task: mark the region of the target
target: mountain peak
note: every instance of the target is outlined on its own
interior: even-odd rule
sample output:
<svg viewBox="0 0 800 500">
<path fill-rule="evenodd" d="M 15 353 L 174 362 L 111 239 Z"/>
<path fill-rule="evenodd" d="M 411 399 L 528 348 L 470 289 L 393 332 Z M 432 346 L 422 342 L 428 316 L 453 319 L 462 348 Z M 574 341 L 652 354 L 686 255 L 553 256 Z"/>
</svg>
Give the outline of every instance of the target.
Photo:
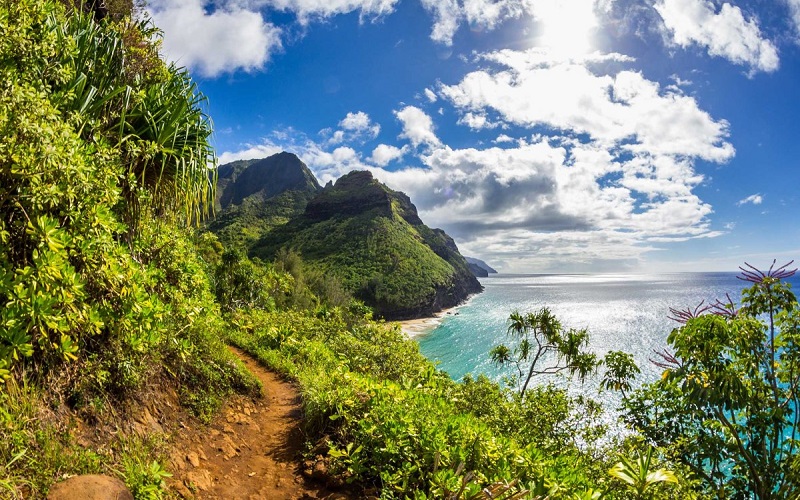
<svg viewBox="0 0 800 500">
<path fill-rule="evenodd" d="M 314 193 L 322 189 L 313 174 L 303 162 L 294 154 L 285 151 L 262 159 L 245 160 L 229 163 L 218 168 L 217 200 L 221 209 L 231 205 L 240 205 L 246 198 L 257 197 L 266 200 L 287 191 L 294 190 Z"/>
</svg>

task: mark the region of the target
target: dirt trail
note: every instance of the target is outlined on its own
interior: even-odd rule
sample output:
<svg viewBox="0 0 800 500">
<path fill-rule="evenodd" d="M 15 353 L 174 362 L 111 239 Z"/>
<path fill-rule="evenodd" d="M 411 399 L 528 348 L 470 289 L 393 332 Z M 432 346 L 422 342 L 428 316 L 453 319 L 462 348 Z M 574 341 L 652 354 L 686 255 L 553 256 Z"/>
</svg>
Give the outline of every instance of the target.
<svg viewBox="0 0 800 500">
<path fill-rule="evenodd" d="M 242 351 L 233 349 L 249 369 L 263 384 L 262 399 L 234 398 L 226 404 L 221 413 L 211 425 L 185 429 L 179 433 L 172 459 L 174 477 L 169 481 L 170 486 L 185 498 L 267 500 L 288 499 L 349 498 L 341 493 L 332 493 L 320 483 L 309 480 L 301 474 L 300 454 L 302 443 L 300 399 L 296 388 L 262 366 Z"/>
</svg>

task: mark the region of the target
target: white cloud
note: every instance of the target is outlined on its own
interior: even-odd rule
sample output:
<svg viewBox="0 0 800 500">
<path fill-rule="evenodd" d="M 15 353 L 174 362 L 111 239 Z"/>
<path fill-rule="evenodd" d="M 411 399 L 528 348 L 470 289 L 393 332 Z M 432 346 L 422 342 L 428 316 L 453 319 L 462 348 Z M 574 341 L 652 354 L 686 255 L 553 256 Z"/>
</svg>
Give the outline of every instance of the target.
<svg viewBox="0 0 800 500">
<path fill-rule="evenodd" d="M 467 112 L 456 122 L 461 125 L 465 125 L 473 130 L 490 129 L 494 129 L 501 125 L 500 123 L 490 121 L 485 114 L 479 113 Z"/>
<path fill-rule="evenodd" d="M 428 101 L 432 103 L 436 102 L 438 98 L 437 97 L 435 93 L 431 90 L 431 89 L 427 88 L 424 90 L 424 94 Z"/>
<path fill-rule="evenodd" d="M 340 144 L 346 142 L 357 142 L 362 143 L 374 139 L 379 135 L 381 128 L 379 124 L 372 122 L 368 114 L 359 110 L 358 112 L 350 112 L 337 124 L 341 129 L 335 130 L 327 128 L 320 131 L 320 135 L 327 138 L 328 145 Z"/>
<path fill-rule="evenodd" d="M 759 205 L 763 202 L 763 198 L 761 194 L 754 194 L 740 200 L 736 204 L 737 206 L 741 206 L 747 204 Z"/>
<path fill-rule="evenodd" d="M 800 0 L 785 0 L 789 9 L 791 16 L 796 32 L 798 36 L 797 40 L 800 44 Z"/>
<path fill-rule="evenodd" d="M 370 135 L 374 138 L 380 133 L 380 125 L 371 122 L 370 117 L 364 112 L 360 111 L 355 113 L 351 112 L 346 115 L 347 116 L 338 123 L 340 127 L 345 130 L 357 133 L 364 133 Z"/>
<path fill-rule="evenodd" d="M 362 21 L 366 18 L 379 18 L 391 14 L 399 0 L 248 0 L 243 0 L 247 3 L 253 4 L 268 5 L 275 9 L 294 13 L 301 24 L 307 24 L 315 18 L 325 19 L 336 15 L 345 14 L 358 11 Z"/>
<path fill-rule="evenodd" d="M 258 145 L 247 145 L 244 149 L 233 152 L 224 152 L 218 156 L 219 165 L 223 165 L 231 162 L 240 160 L 259 159 L 265 158 L 281 152 L 284 150 L 281 146 L 271 142 Z"/>
<path fill-rule="evenodd" d="M 241 70 L 250 71 L 262 69 L 273 53 L 281 49 L 281 30 L 263 19 L 261 13 L 236 7 L 222 8 L 210 13 L 205 12 L 203 0 L 155 0 L 150 2 L 149 9 L 154 21 L 164 32 L 163 52 L 167 59 L 197 71 L 204 76 L 214 77 L 223 73 Z"/>
<path fill-rule="evenodd" d="M 489 29 L 493 29 L 500 23 L 505 20 L 513 18 L 518 18 L 531 8 L 536 3 L 524 0 L 463 0 L 463 12 L 468 22 L 472 25 L 477 25 Z"/>
<path fill-rule="evenodd" d="M 695 100 L 678 92 L 662 92 L 658 83 L 647 80 L 638 72 L 620 71 L 616 74 L 596 74 L 589 69 L 588 60 L 549 60 L 547 53 L 536 50 L 524 52 L 505 50 L 484 55 L 484 59 L 497 63 L 507 68 L 499 71 L 481 70 L 467 74 L 457 85 L 442 85 L 439 94 L 450 101 L 463 113 L 478 113 L 493 110 L 507 123 L 525 127 L 544 126 L 558 130 L 589 134 L 593 140 L 636 153 L 661 154 L 676 154 L 699 157 L 711 161 L 725 161 L 733 156 L 734 148 L 727 142 L 728 124 L 723 120 L 716 121 L 699 108 Z"/>
<path fill-rule="evenodd" d="M 452 45 L 452 40 L 459 27 L 460 21 L 462 16 L 462 12 L 457 0 L 420 0 L 421 4 L 434 17 L 434 23 L 430 37 L 433 40 L 448 46 Z"/>
<path fill-rule="evenodd" d="M 736 64 L 749 66 L 752 72 L 758 70 L 768 72 L 776 71 L 779 66 L 779 57 L 775 45 L 770 41 L 763 38 L 756 19 L 745 19 L 740 7 L 723 2 L 719 12 L 715 11 L 714 4 L 707 0 L 661 0 L 655 6 L 672 38 L 673 42 L 681 47 L 686 48 L 694 44 L 707 48 L 709 55 L 723 57 Z"/>
<path fill-rule="evenodd" d="M 408 139 L 414 147 L 421 145 L 436 146 L 441 145 L 440 141 L 434 132 L 434 127 L 432 119 L 425 112 L 418 108 L 413 106 L 407 106 L 401 110 L 395 112 L 396 117 L 403 123 L 403 132 L 399 137 Z"/>
<path fill-rule="evenodd" d="M 381 167 L 385 167 L 391 162 L 402 158 L 408 150 L 407 145 L 400 148 L 391 145 L 379 144 L 373 151 L 369 161 Z"/>
<path fill-rule="evenodd" d="M 534 3 L 529 0 L 460 0 L 419 0 L 424 8 L 433 16 L 434 22 L 430 38 L 437 42 L 451 47 L 455 34 L 464 20 L 470 25 L 484 29 L 491 30 L 507 19 L 518 18 L 526 12 L 531 11 Z"/>
</svg>

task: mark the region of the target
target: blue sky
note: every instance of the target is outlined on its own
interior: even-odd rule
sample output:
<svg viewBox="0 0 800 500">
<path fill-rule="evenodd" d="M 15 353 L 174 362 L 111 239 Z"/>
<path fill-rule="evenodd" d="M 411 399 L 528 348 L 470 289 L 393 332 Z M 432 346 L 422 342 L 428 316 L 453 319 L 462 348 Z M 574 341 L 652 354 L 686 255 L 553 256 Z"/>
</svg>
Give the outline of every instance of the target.
<svg viewBox="0 0 800 500">
<path fill-rule="evenodd" d="M 481 258 L 503 272 L 629 272 L 734 270 L 745 261 L 762 267 L 800 257 L 800 194 L 800 124 L 800 0 L 756 0 L 738 3 L 701 0 L 259 0 L 149 0 L 150 13 L 164 33 L 163 55 L 189 68 L 209 102 L 209 111 L 215 125 L 215 146 L 221 162 L 262 157 L 284 150 L 298 154 L 323 184 L 353 169 L 366 169 L 394 189 L 408 193 L 426 224 L 447 230 L 464 254 Z"/>
</svg>

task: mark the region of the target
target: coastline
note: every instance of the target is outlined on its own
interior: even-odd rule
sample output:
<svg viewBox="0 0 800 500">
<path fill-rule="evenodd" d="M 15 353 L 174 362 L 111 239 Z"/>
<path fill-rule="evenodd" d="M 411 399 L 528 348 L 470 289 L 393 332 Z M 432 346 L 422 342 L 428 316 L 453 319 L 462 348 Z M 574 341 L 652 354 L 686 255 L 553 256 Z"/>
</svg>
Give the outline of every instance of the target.
<svg viewBox="0 0 800 500">
<path fill-rule="evenodd" d="M 458 309 L 469 304 L 474 297 L 479 294 L 471 294 L 465 301 L 458 305 L 450 308 L 444 309 L 436 313 L 432 316 L 407 320 L 396 321 L 407 338 L 412 340 L 425 335 L 437 328 L 446 317 L 458 314 Z"/>
</svg>

